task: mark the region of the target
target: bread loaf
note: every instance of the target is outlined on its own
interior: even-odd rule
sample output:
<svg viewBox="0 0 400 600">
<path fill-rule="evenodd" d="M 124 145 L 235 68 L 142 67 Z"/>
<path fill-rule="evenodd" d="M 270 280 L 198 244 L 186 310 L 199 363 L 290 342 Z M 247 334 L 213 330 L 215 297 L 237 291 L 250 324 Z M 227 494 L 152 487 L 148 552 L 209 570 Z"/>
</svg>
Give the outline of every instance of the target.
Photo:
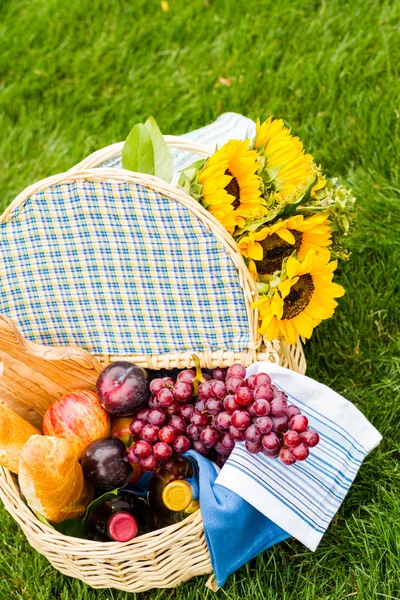
<svg viewBox="0 0 400 600">
<path fill-rule="evenodd" d="M 85 483 L 81 466 L 78 461 L 72 445 L 66 440 L 54 437 L 37 435 L 30 438 L 23 448 L 21 453 L 19 465 L 19 482 L 22 494 L 24 495 L 29 506 L 40 513 L 48 520 L 55 523 L 68 518 L 76 518 L 82 516 L 93 495 L 90 487 Z"/>
<path fill-rule="evenodd" d="M 26 421 L 0 400 L 0 465 L 5 467 L 11 471 L 17 474 L 20 455 L 23 446 L 32 435 L 40 434 L 40 431 Z"/>
</svg>

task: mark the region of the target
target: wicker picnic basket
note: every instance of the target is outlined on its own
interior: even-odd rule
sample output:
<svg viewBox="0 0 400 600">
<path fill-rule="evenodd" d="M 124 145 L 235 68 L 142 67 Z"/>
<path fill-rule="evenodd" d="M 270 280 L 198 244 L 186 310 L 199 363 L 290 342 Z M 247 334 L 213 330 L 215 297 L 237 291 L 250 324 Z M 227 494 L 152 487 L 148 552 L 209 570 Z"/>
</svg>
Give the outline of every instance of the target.
<svg viewBox="0 0 400 600">
<path fill-rule="evenodd" d="M 29 187 L 18 196 L 1 217 L 0 268 L 3 284 L 0 323 L 0 398 L 26 419 L 39 426 L 47 406 L 59 395 L 78 388 L 94 388 L 97 377 L 107 363 L 123 358 L 150 369 L 192 366 L 193 349 L 204 367 L 227 366 L 237 361 L 249 365 L 257 360 L 270 360 L 301 373 L 305 372 L 306 364 L 301 344 L 286 347 L 277 341 L 265 343 L 257 331 L 258 312 L 251 305 L 257 294 L 254 283 L 232 238 L 211 214 L 185 193 L 154 177 L 103 165 L 121 153 L 122 143 L 97 151 L 67 172 L 48 178 Z M 180 523 L 144 535 L 127 543 L 101 543 L 64 536 L 39 520 L 21 498 L 16 477 L 0 467 L 0 496 L 6 509 L 20 525 L 32 547 L 45 556 L 60 573 L 80 579 L 94 588 L 115 588 L 131 592 L 174 587 L 194 576 L 213 572 L 199 510 Z M 132 259 L 141 278 L 134 285 L 155 285 L 151 277 L 154 261 L 165 261 L 166 272 L 180 273 L 184 280 L 180 306 L 168 305 L 169 287 L 158 306 L 158 292 L 154 295 L 157 314 L 152 314 L 150 325 L 143 313 L 139 322 L 133 323 L 130 305 L 124 304 L 124 298 L 139 292 L 127 278 L 124 282 L 123 296 L 115 300 L 116 288 L 104 283 L 105 271 L 92 281 L 93 263 L 80 277 L 70 264 L 82 259 L 75 245 L 73 255 L 69 249 L 69 235 L 82 235 L 82 229 L 74 230 L 75 224 L 82 221 L 90 247 L 84 259 L 103 252 L 95 236 L 104 234 L 87 222 L 87 207 L 100 196 L 115 206 L 116 214 L 125 215 L 127 201 L 133 213 L 152 206 L 152 214 L 145 213 L 146 226 L 153 226 L 162 205 L 164 222 L 158 222 L 150 235 L 153 244 L 148 245 L 143 233 L 131 239 L 132 232 L 120 218 L 118 226 L 107 221 L 106 260 L 122 261 L 135 240 L 139 247 Z M 216 258 L 220 272 L 205 293 L 211 296 L 206 315 L 220 337 L 209 339 L 207 331 L 193 341 L 187 331 L 204 326 L 204 299 L 194 309 L 191 304 L 205 285 L 200 272 L 203 266 L 213 272 Z M 170 347 L 157 345 L 157 339 L 144 340 L 143 320 L 149 328 L 155 321 L 162 335 L 166 326 L 173 337 L 177 318 L 188 325 Z M 185 139 L 165 136 L 170 147 L 202 156 L 208 156 L 208 150 Z M 104 287 L 98 293 L 106 293 L 104 308 L 107 318 L 99 321 L 98 309 L 88 291 L 91 284 Z M 174 219 L 186 227 L 189 240 L 164 231 L 165 220 Z M 79 338 L 72 309 L 81 302 L 78 326 L 91 338 L 86 346 Z M 46 268 L 57 274 L 50 301 L 47 288 L 39 288 L 46 283 Z M 58 232 L 51 209 L 53 203 L 65 220 L 63 231 Z M 191 256 L 187 267 L 177 249 L 180 243 Z M 201 290 L 188 270 L 194 263 L 202 286 Z M 60 268 L 60 249 L 70 253 Z M 82 287 L 69 289 L 67 275 Z M 222 312 L 213 312 L 213 303 L 220 303 Z M 197 236 L 203 239 L 199 249 L 194 247 Z M 133 309 L 153 310 L 153 306 L 137 306 Z M 227 341 L 224 327 L 234 331 Z M 49 266 L 46 262 L 46 248 L 51 250 Z M 100 341 L 96 336 L 99 327 L 105 336 Z M 119 244 L 130 243 L 122 253 Z M 125 336 L 131 325 L 132 338 Z M 243 320 L 236 323 L 236 312 Z M 38 204 L 41 222 L 37 223 Z M 84 216 L 75 212 L 78 205 Z M 209 254 L 198 257 L 203 251 Z"/>
</svg>

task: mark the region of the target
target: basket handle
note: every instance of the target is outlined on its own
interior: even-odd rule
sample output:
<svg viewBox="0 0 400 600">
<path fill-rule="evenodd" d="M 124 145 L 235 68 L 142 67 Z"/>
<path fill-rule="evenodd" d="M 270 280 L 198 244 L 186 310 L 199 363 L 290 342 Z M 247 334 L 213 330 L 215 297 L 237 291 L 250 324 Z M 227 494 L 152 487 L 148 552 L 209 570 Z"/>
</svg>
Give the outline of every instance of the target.
<svg viewBox="0 0 400 600">
<path fill-rule="evenodd" d="M 120 142 L 105 147 L 91 154 L 77 164 L 72 167 L 68 172 L 73 172 L 77 170 L 88 169 L 94 168 L 106 161 L 120 156 L 125 142 Z M 212 154 L 212 150 L 201 144 L 192 141 L 182 136 L 164 136 L 164 138 L 170 148 L 178 149 L 204 157 L 208 157 Z"/>
</svg>

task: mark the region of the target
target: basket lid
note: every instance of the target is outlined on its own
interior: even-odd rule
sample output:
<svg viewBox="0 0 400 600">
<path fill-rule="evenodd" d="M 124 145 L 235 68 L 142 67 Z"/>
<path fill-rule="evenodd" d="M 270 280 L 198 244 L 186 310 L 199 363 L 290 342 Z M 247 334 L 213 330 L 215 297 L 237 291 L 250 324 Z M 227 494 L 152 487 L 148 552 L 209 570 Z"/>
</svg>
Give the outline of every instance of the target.
<svg viewBox="0 0 400 600">
<path fill-rule="evenodd" d="M 40 183 L 0 221 L 0 312 L 10 317 L 27 338 L 38 343 L 54 345 L 79 345 L 94 354 L 117 355 L 156 355 L 181 351 L 188 352 L 226 350 L 240 352 L 247 348 L 251 337 L 247 307 L 233 255 L 208 224 L 214 219 L 195 202 L 181 192 L 153 178 L 117 169 L 95 169 L 56 176 Z"/>
</svg>

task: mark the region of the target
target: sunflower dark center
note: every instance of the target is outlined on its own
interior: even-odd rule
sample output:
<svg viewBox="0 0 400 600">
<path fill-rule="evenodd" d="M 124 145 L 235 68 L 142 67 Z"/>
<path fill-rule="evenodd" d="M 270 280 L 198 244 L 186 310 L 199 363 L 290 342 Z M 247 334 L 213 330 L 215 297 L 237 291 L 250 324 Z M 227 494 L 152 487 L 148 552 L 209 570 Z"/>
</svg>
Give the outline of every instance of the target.
<svg viewBox="0 0 400 600">
<path fill-rule="evenodd" d="M 280 270 L 284 259 L 291 255 L 294 251 L 298 251 L 302 242 L 302 232 L 295 230 L 289 230 L 293 235 L 295 239 L 295 244 L 290 244 L 274 233 L 263 240 L 260 243 L 263 249 L 263 259 L 260 261 L 256 261 L 259 274 L 271 274 L 278 270 Z"/>
<path fill-rule="evenodd" d="M 231 195 L 235 198 L 232 204 L 232 205 L 235 209 L 239 207 L 240 203 L 240 187 L 237 180 L 229 170 L 228 168 L 225 172 L 225 175 L 228 175 L 232 177 L 232 178 L 229 184 L 224 188 L 227 192 L 227 193 Z"/>
<path fill-rule="evenodd" d="M 299 277 L 299 279 L 296 284 L 292 287 L 290 292 L 284 300 L 283 314 L 282 319 L 292 319 L 304 310 L 309 303 L 314 290 L 314 286 L 312 278 L 310 274 L 306 274 Z"/>
</svg>

